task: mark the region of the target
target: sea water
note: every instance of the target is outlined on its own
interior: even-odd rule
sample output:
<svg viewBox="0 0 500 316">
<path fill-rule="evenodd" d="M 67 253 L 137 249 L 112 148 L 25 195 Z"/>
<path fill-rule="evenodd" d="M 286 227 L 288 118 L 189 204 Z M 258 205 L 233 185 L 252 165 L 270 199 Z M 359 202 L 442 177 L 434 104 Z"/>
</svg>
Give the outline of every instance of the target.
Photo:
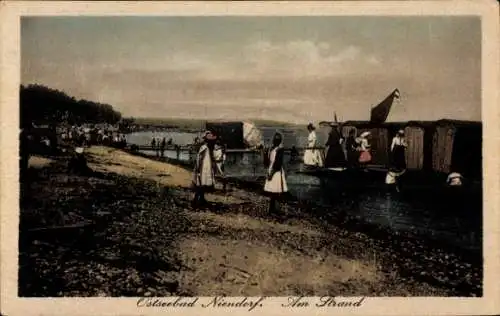
<svg viewBox="0 0 500 316">
<path fill-rule="evenodd" d="M 284 160 L 288 186 L 291 194 L 299 200 L 311 201 L 320 206 L 325 213 L 343 212 L 364 222 L 383 227 L 395 232 L 407 231 L 417 236 L 434 239 L 467 250 L 480 251 L 482 243 L 482 204 L 480 192 L 476 192 L 473 197 L 467 196 L 461 196 L 462 201 L 452 201 L 449 197 L 432 194 L 432 190 L 420 195 L 404 194 L 389 194 L 383 189 L 384 185 L 369 187 L 347 195 L 337 194 L 336 190 L 340 190 L 334 180 L 323 180 L 315 176 L 297 173 L 301 168 L 301 161 L 291 162 L 288 153 Z M 249 154 L 229 153 L 225 166 L 225 172 L 228 177 L 254 181 L 265 176 L 266 171 L 262 163 L 261 155 L 254 153 Z M 138 132 L 127 136 L 127 141 L 132 144 L 143 145 L 149 145 L 152 136 L 171 138 L 175 144 L 182 145 L 191 144 L 199 134 L 193 133 L 171 132 L 154 133 L 150 132 Z M 272 127 L 261 127 L 265 143 L 269 145 L 276 130 L 282 133 L 285 147 L 304 147 L 307 142 L 308 130 Z M 317 132 L 320 144 L 324 144 L 327 136 L 323 129 Z M 178 154 L 174 151 L 166 150 L 165 156 L 176 160 Z M 190 158 L 187 152 L 181 152 L 180 159 L 188 162 Z M 155 151 L 144 151 L 145 154 L 155 155 Z"/>
</svg>

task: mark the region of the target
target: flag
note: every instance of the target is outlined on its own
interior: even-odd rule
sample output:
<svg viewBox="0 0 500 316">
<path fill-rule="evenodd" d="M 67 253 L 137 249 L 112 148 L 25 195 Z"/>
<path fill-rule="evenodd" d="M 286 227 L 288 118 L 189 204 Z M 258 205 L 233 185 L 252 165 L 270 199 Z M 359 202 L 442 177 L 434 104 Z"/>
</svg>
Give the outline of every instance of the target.
<svg viewBox="0 0 500 316">
<path fill-rule="evenodd" d="M 394 100 L 400 100 L 400 93 L 398 89 L 396 89 L 380 103 L 376 106 L 372 108 L 371 113 L 370 122 L 373 123 L 384 123 L 386 120 L 388 116 L 392 106 Z"/>
<path fill-rule="evenodd" d="M 393 93 L 394 95 L 394 99 L 400 100 L 400 93 L 398 89 L 395 89 Z"/>
</svg>

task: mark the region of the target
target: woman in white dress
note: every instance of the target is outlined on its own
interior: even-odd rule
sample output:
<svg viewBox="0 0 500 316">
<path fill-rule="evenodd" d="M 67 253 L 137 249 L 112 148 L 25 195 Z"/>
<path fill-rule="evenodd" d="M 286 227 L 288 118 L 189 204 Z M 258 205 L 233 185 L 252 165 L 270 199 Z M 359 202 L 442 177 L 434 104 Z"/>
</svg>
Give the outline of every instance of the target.
<svg viewBox="0 0 500 316">
<path fill-rule="evenodd" d="M 198 206 L 201 204 L 207 204 L 205 197 L 205 192 L 213 190 L 215 183 L 215 173 L 216 167 L 213 153 L 216 137 L 215 135 L 210 132 L 206 132 L 203 138 L 204 142 L 199 149 L 195 162 L 193 173 L 193 186 L 195 193 L 193 202 L 193 206 Z"/>
<path fill-rule="evenodd" d="M 323 167 L 323 159 L 322 155 L 321 150 L 316 147 L 318 147 L 317 136 L 315 130 L 315 128 L 311 122 L 307 127 L 309 132 L 308 139 L 307 148 L 305 151 L 303 160 L 305 166 L 312 167 Z"/>
<path fill-rule="evenodd" d="M 270 197 L 269 213 L 273 213 L 276 208 L 276 204 L 277 200 L 281 198 L 284 193 L 288 192 L 285 174 L 283 167 L 283 163 L 284 151 L 282 144 L 282 134 L 276 133 L 273 138 L 273 142 L 272 147 L 268 154 L 268 158 L 267 175 L 264 187 L 264 190 Z"/>
</svg>

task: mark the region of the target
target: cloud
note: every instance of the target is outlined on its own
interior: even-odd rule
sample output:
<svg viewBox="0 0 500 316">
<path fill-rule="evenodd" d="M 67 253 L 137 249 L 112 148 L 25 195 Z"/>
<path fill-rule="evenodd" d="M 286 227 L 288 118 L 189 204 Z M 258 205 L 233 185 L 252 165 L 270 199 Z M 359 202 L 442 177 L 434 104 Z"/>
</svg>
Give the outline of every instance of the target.
<svg viewBox="0 0 500 316">
<path fill-rule="evenodd" d="M 146 58 L 130 54 L 114 60 L 104 59 L 98 62 L 81 58 L 70 61 L 59 60 L 51 55 L 23 60 L 23 83 L 38 82 L 63 90 L 75 96 L 112 104 L 126 115 L 167 117 L 172 116 L 194 117 L 255 118 L 275 118 L 297 122 L 313 121 L 331 117 L 334 111 L 344 119 L 367 119 L 370 107 L 381 100 L 396 87 L 402 91 L 404 99 L 403 105 L 394 109 L 391 119 L 397 120 L 447 117 L 453 111 L 463 118 L 480 115 L 480 107 L 472 112 L 457 112 L 457 107 L 471 109 L 480 101 L 480 83 L 476 78 L 479 74 L 470 71 L 478 69 L 472 61 L 462 59 L 458 66 L 446 59 L 424 55 L 385 55 L 357 45 L 339 45 L 334 42 L 299 40 L 277 42 L 258 40 L 249 41 L 229 52 L 218 51 L 217 48 L 202 50 L 178 49 Z"/>
<path fill-rule="evenodd" d="M 243 50 L 243 63 L 248 76 L 258 77 L 303 79 L 314 78 L 324 78 L 357 71 L 363 68 L 370 67 L 372 68 L 380 64 L 372 61 L 377 60 L 375 56 L 365 53 L 358 47 L 354 46 L 350 46 L 339 48 L 334 48 L 328 43 L 303 40 L 301 41 L 292 41 L 280 43 L 272 43 L 268 41 L 258 41 L 247 45 Z"/>
<path fill-rule="evenodd" d="M 306 80 L 314 78 L 322 78 L 342 75 L 364 71 L 376 71 L 381 64 L 380 60 L 375 56 L 365 52 L 358 46 L 334 47 L 330 43 L 305 40 L 290 41 L 275 43 L 263 40 L 259 40 L 248 43 L 228 54 L 222 54 L 203 52 L 176 51 L 156 59 L 140 60 L 133 62 L 128 61 L 123 63 L 121 68 L 125 69 L 176 72 L 176 80 L 270 80 L 281 79 Z"/>
</svg>

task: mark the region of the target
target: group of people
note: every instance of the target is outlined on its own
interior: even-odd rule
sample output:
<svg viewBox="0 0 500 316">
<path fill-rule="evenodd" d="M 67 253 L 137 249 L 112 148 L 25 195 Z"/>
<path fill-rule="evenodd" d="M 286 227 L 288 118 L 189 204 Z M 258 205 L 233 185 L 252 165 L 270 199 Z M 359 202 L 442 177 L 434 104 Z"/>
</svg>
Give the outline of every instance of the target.
<svg viewBox="0 0 500 316">
<path fill-rule="evenodd" d="M 167 142 L 166 137 L 159 138 L 161 137 L 153 137 L 151 141 L 151 145 L 152 149 L 156 152 L 156 156 L 159 157 L 164 157 L 165 150 L 167 146 L 172 146 L 173 144 L 173 140 L 171 137 Z M 178 147 L 177 145 L 176 148 Z"/>
<path fill-rule="evenodd" d="M 348 168 L 361 168 L 367 170 L 367 166 L 372 161 L 371 144 L 372 136 L 369 131 L 364 131 L 358 137 L 355 130 L 351 130 L 345 140 L 339 129 L 339 125 L 333 123 L 325 148 L 320 148 L 313 124 L 309 124 L 307 128 L 309 132 L 308 145 L 304 153 L 303 162 L 305 166 L 314 167 L 340 168 L 344 170 Z M 217 136 L 208 130 L 201 140 L 195 163 L 193 175 L 193 185 L 195 192 L 194 205 L 206 204 L 205 192 L 214 188 L 216 173 L 224 177 L 223 165 L 225 158 L 225 152 Z M 263 162 L 266 169 L 266 177 L 263 189 L 270 196 L 269 213 L 275 212 L 277 203 L 288 190 L 284 166 L 284 157 L 283 136 L 279 133 L 275 133 L 272 139 L 271 147 L 267 150 L 263 150 Z M 393 186 L 400 191 L 400 178 L 406 171 L 406 151 L 408 147 L 404 130 L 400 129 L 392 139 L 390 147 L 390 162 L 386 174 L 385 183 Z M 461 185 L 462 177 L 459 173 L 452 173 L 448 178 L 448 184 L 452 186 Z M 294 154 L 294 148 L 290 154 Z"/>
<path fill-rule="evenodd" d="M 75 125 L 70 127 L 61 128 L 59 132 L 59 136 L 62 142 L 84 147 L 88 147 L 92 145 L 100 145 L 122 147 L 126 147 L 126 139 L 125 134 L 117 132 L 114 128 L 103 126 L 89 126 L 83 125 L 79 126 Z"/>
<path fill-rule="evenodd" d="M 350 130 L 348 136 L 345 140 L 340 131 L 338 123 L 332 123 L 325 150 L 326 154 L 325 156 L 322 148 L 319 147 L 314 125 L 310 124 L 306 127 L 309 131 L 307 149 L 305 150 L 303 162 L 305 166 L 314 168 L 323 167 L 335 169 L 356 168 L 365 168 L 372 161 L 371 144 L 372 136 L 370 131 L 365 131 L 357 137 L 354 129 Z M 406 157 L 405 153 L 407 146 L 404 130 L 399 130 L 392 140 L 390 151 L 390 167 L 387 173 L 386 180 L 386 184 L 397 184 L 397 179 L 406 171 Z"/>
<path fill-rule="evenodd" d="M 202 138 L 195 161 L 193 175 L 192 184 L 195 192 L 192 204 L 195 207 L 203 206 L 207 204 L 205 197 L 205 193 L 212 191 L 215 187 L 216 180 L 215 178 L 218 174 L 223 180 L 224 176 L 224 162 L 226 158 L 225 149 L 216 135 L 210 131 L 206 131 Z M 225 191 L 225 181 L 223 181 L 223 188 Z"/>
<path fill-rule="evenodd" d="M 225 149 L 220 139 L 212 131 L 207 131 L 202 138 L 195 162 L 194 166 L 192 183 L 195 193 L 192 205 L 196 207 L 206 205 L 205 193 L 212 191 L 214 189 L 216 181 L 215 176 L 220 175 L 224 180 L 224 163 L 226 159 Z M 274 212 L 276 208 L 276 203 L 282 195 L 288 191 L 283 165 L 284 149 L 282 144 L 283 138 L 281 134 L 277 133 L 273 136 L 272 146 L 268 151 L 264 151 L 264 163 L 267 169 L 264 191 L 270 195 L 270 200 L 269 211 Z M 225 181 L 222 182 L 225 190 Z"/>
<path fill-rule="evenodd" d="M 309 124 L 307 128 L 309 132 L 307 147 L 304 154 L 303 162 L 306 167 L 346 168 L 363 167 L 372 162 L 371 145 L 371 140 L 372 136 L 370 131 L 365 131 L 357 137 L 355 129 L 350 131 L 348 137 L 344 139 L 340 131 L 338 123 L 332 123 L 330 132 L 325 147 L 325 151 L 320 147 L 315 130 L 314 124 Z M 395 138 L 402 140 L 397 143 L 406 146 L 404 139 L 404 131 L 400 130 Z M 398 160 L 397 165 L 404 163 L 404 158 L 401 162 L 400 154 L 396 154 Z M 393 143 L 392 148 L 399 152 L 399 147 L 396 148 Z"/>
</svg>

